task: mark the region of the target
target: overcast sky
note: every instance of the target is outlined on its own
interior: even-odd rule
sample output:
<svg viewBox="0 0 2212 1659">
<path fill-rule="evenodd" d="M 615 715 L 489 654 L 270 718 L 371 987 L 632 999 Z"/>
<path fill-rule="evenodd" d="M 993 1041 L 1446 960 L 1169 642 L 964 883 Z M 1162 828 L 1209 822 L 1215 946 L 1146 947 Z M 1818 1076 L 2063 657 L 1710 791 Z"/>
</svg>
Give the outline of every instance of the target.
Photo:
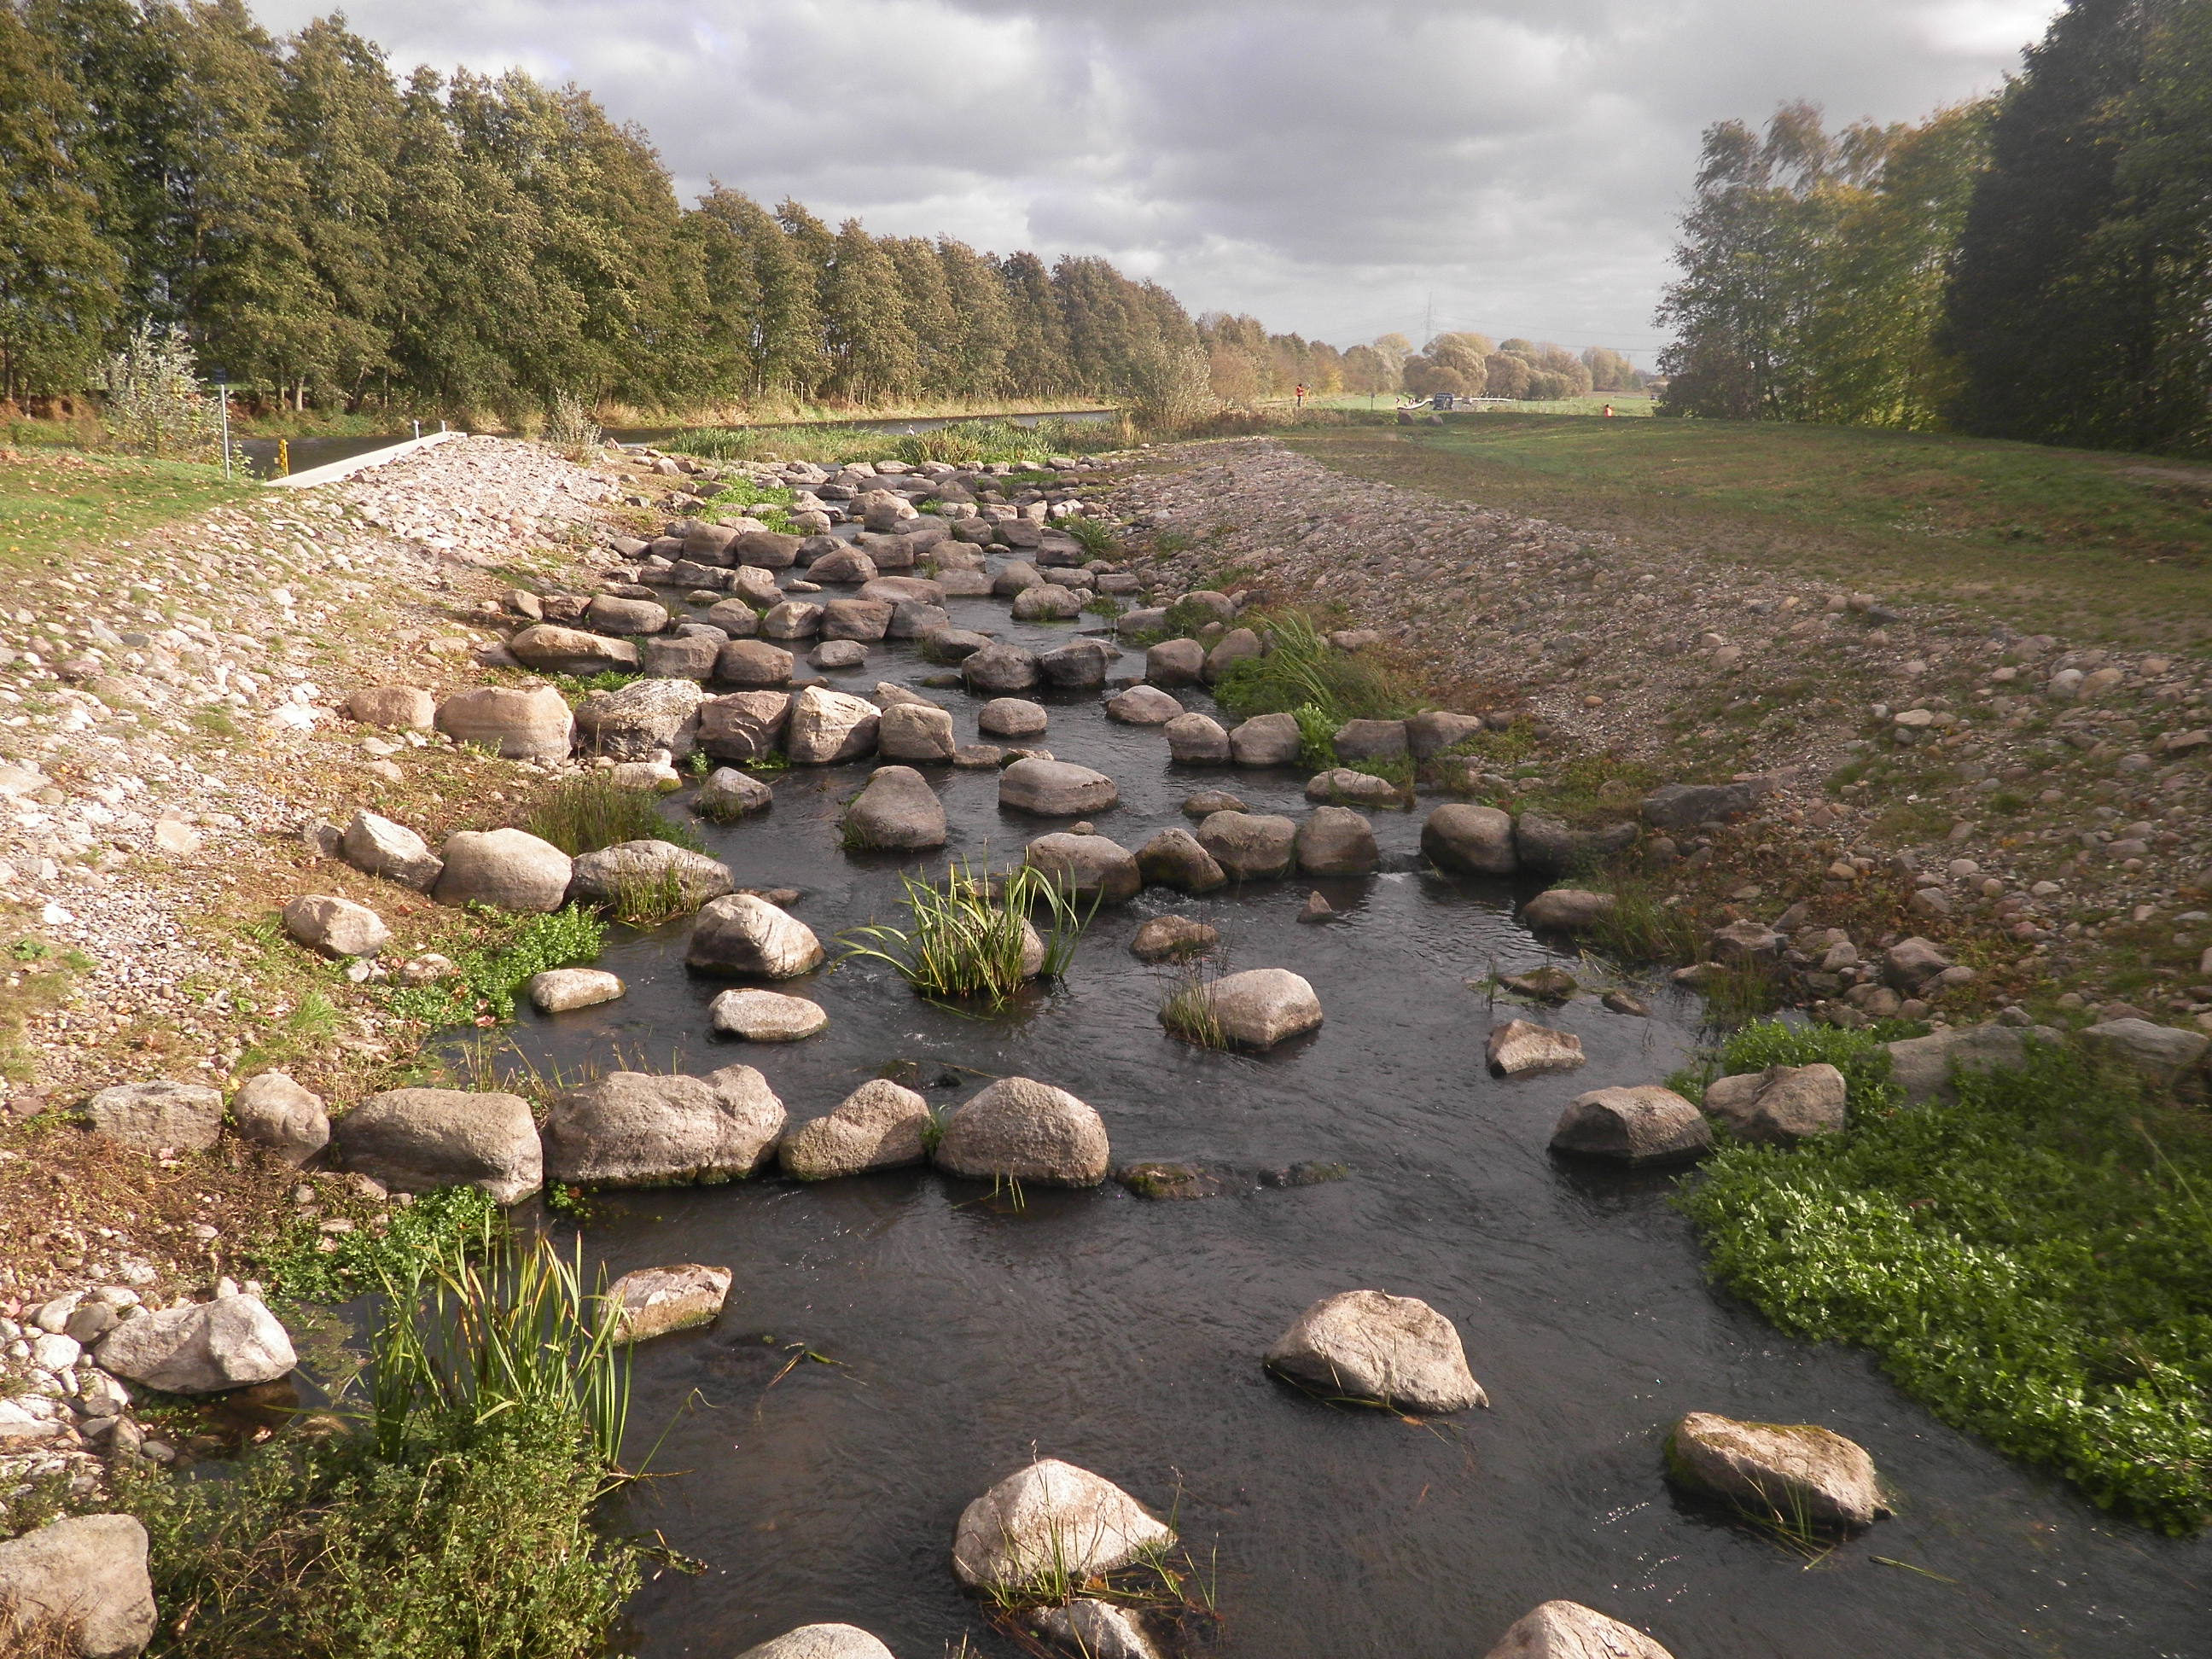
<svg viewBox="0 0 2212 1659">
<path fill-rule="evenodd" d="M 789 193 L 832 222 L 856 214 L 878 234 L 949 233 L 984 249 L 1097 252 L 1170 286 L 1193 311 L 1228 308 L 1343 346 L 1393 330 L 1419 338 L 1432 305 L 1435 325 L 1624 349 L 1645 365 L 1661 339 L 1650 321 L 1704 126 L 1730 116 L 1760 119 L 1787 98 L 1821 102 L 1833 118 L 1902 119 L 1996 87 L 2056 9 L 2056 0 L 353 0 L 350 22 L 386 48 L 397 69 L 521 66 L 544 79 L 586 85 L 614 115 L 648 129 L 687 200 L 714 177 L 771 204 Z M 264 23 L 282 32 L 329 8 L 307 0 L 257 0 Z"/>
</svg>

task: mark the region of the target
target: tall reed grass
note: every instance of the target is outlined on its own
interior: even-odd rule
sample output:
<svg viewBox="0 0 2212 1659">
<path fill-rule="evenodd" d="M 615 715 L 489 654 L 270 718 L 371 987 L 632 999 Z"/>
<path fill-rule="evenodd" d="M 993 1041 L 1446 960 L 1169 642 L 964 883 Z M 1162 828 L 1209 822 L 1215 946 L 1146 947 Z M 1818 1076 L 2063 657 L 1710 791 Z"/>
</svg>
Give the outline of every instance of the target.
<svg viewBox="0 0 2212 1659">
<path fill-rule="evenodd" d="M 662 816 L 652 794 L 619 787 L 608 779 L 589 775 L 559 781 L 533 802 L 519 827 L 575 857 L 632 840 L 659 840 L 693 851 L 703 851 L 703 843 L 695 830 Z"/>
<path fill-rule="evenodd" d="M 872 960 L 887 963 L 918 991 L 934 997 L 980 1000 L 995 1010 L 1012 1000 L 1029 977 L 1063 975 L 1096 906 L 1080 907 L 1049 875 L 1026 865 L 998 878 L 965 863 L 949 863 L 942 883 L 901 876 L 912 926 L 869 925 L 840 935 L 844 960 Z M 1029 959 L 1041 943 L 1042 963 L 1030 973 Z M 1038 929 L 1030 919 L 1041 914 L 1048 925 Z"/>
</svg>

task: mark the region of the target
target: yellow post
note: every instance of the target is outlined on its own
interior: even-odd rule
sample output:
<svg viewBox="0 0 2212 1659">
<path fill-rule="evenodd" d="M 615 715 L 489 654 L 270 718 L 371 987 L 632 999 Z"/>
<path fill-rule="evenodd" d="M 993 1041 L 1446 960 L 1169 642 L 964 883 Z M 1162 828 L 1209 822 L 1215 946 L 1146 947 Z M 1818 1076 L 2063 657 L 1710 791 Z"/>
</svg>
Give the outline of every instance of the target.
<svg viewBox="0 0 2212 1659">
<path fill-rule="evenodd" d="M 289 477 L 289 439 L 280 437 L 276 458 L 277 475 L 283 477 Z"/>
</svg>

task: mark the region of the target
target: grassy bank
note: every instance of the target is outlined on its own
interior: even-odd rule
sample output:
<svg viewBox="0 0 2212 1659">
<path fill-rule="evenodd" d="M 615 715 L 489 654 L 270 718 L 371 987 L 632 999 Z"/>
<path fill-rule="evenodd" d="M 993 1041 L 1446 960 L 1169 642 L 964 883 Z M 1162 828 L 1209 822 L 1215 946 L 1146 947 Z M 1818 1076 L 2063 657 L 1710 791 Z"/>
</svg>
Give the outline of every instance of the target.
<svg viewBox="0 0 2212 1659">
<path fill-rule="evenodd" d="M 2095 1501 L 2165 1531 L 2190 1532 L 2212 1521 L 2212 1127 L 2203 1112 L 2174 1108 L 2071 1051 L 2037 1052 L 2021 1070 L 1960 1078 L 1956 1105 L 1901 1106 L 1886 1083 L 1887 1055 L 1869 1033 L 1749 1026 L 1722 1051 L 1723 1071 L 1825 1060 L 1842 1065 L 1851 1082 L 1852 1124 L 1845 1135 L 1789 1150 L 1732 1145 L 1707 1164 L 1682 1200 L 1709 1247 L 1712 1275 L 1791 1334 L 1869 1347 L 1899 1384 L 1951 1425 L 1976 1433 L 2008 1454 L 2057 1470 Z"/>
<path fill-rule="evenodd" d="M 226 482 L 219 467 L 175 462 L 88 456 L 64 451 L 0 451 L 0 568 L 44 568 L 45 556 L 59 548 L 115 541 L 217 507 L 258 497 L 261 488 L 242 478 Z"/>
<path fill-rule="evenodd" d="M 1586 529 L 1632 537 L 1641 544 L 1806 574 L 1895 600 L 1965 601 L 2034 632 L 2061 615 L 2084 636 L 2163 647 L 2212 647 L 2212 471 L 2148 458 L 1935 435 L 1776 424 L 1485 413 L 1449 416 L 1443 427 L 1395 428 L 1386 416 L 1293 434 L 1285 441 L 1340 471 Z"/>
</svg>

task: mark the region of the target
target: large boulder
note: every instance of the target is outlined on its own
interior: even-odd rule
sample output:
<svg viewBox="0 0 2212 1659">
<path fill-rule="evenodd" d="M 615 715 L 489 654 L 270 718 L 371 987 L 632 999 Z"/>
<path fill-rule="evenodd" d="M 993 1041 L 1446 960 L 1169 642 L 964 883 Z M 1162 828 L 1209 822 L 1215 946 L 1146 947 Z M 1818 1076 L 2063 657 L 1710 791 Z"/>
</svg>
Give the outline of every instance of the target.
<svg viewBox="0 0 2212 1659">
<path fill-rule="evenodd" d="M 297 1359 L 285 1328 L 257 1297 L 240 1294 L 137 1315 L 118 1324 L 97 1344 L 96 1357 L 100 1367 L 118 1377 L 168 1393 L 194 1395 L 216 1393 L 276 1380 L 290 1373 Z"/>
<path fill-rule="evenodd" d="M 1042 678 L 1036 654 L 1024 647 L 999 641 L 968 654 L 961 662 L 961 674 L 969 691 L 981 694 L 1013 694 L 1033 690 Z"/>
<path fill-rule="evenodd" d="M 816 638 L 822 633 L 823 606 L 803 599 L 787 599 L 771 605 L 761 617 L 760 629 L 763 639 L 795 641 Z"/>
<path fill-rule="evenodd" d="M 1042 872 L 1077 902 L 1123 903 L 1134 897 L 1144 884 L 1136 857 L 1105 836 L 1056 833 L 1033 839 L 1025 849 L 1024 864 Z"/>
<path fill-rule="evenodd" d="M 1254 969 L 1229 975 L 1205 985 L 1202 993 L 1207 1010 L 1223 1040 L 1232 1046 L 1262 1050 L 1318 1027 L 1323 1023 L 1323 1011 L 1310 982 L 1298 975 L 1284 969 Z"/>
<path fill-rule="evenodd" d="M 1115 654 L 1111 647 L 1096 639 L 1085 639 L 1042 654 L 1038 659 L 1041 676 L 1047 685 L 1062 690 L 1095 690 L 1104 684 L 1108 666 Z"/>
<path fill-rule="evenodd" d="M 1723 785 L 1667 785 L 1648 795 L 1640 805 L 1644 822 L 1660 830 L 1676 833 L 1690 830 L 1708 821 L 1723 821 L 1751 811 L 1764 792 L 1762 786 L 1749 782 L 1733 782 Z"/>
<path fill-rule="evenodd" d="M 623 998 L 627 988 L 618 975 L 606 970 L 574 967 L 544 970 L 531 976 L 525 988 L 532 1001 L 541 1013 L 553 1014 L 596 1006 Z"/>
<path fill-rule="evenodd" d="M 1638 833 L 1636 824 L 1622 823 L 1590 830 L 1578 830 L 1550 815 L 1529 811 L 1515 821 L 1513 843 L 1517 860 L 1522 869 L 1554 877 L 1591 868 L 1632 847 Z"/>
<path fill-rule="evenodd" d="M 1308 874 L 1355 874 L 1372 872 L 1378 865 L 1380 856 L 1372 825 L 1364 814 L 1344 807 L 1326 805 L 1313 811 L 1297 827 L 1293 848 L 1298 869 Z"/>
<path fill-rule="evenodd" d="M 714 769 L 701 786 L 691 804 L 695 812 L 711 820 L 726 822 L 768 809 L 773 803 L 773 790 L 767 783 L 738 769 L 724 767 Z"/>
<path fill-rule="evenodd" d="M 799 1127 L 786 1136 L 779 1150 L 779 1161 L 785 1174 L 804 1181 L 821 1180 L 918 1163 L 926 1158 L 933 1115 L 924 1097 L 886 1079 L 864 1083 L 829 1114 Z"/>
<path fill-rule="evenodd" d="M 1818 1063 L 1803 1066 L 1772 1066 L 1762 1072 L 1717 1079 L 1705 1090 L 1704 1110 L 1741 1139 L 1759 1144 L 1791 1145 L 1817 1134 L 1841 1133 L 1847 1122 L 1847 1084 L 1841 1072 L 1831 1065 Z"/>
<path fill-rule="evenodd" d="M 1080 817 L 1113 807 L 1119 798 L 1114 779 L 1091 769 L 1069 763 L 1027 758 L 1006 768 L 1000 776 L 999 799 L 1000 807 L 1040 817 Z"/>
<path fill-rule="evenodd" d="M 913 603 L 941 605 L 946 598 L 946 589 L 940 580 L 913 576 L 879 576 L 869 581 L 860 588 L 858 597 L 896 605 Z"/>
<path fill-rule="evenodd" d="M 642 636 L 658 634 L 666 628 L 671 618 L 668 611 L 656 601 L 602 592 L 592 597 L 586 607 L 584 620 L 592 628 L 611 635 Z M 570 670 L 565 672 L 594 672 Z"/>
<path fill-rule="evenodd" d="M 157 1628 L 158 1614 L 148 1568 L 148 1535 L 141 1521 L 124 1514 L 94 1514 L 60 1517 L 0 1545 L 0 1638 L 11 1632 L 27 1640 L 36 1632 L 47 1639 L 29 1652 L 80 1659 L 125 1659 L 144 1650 Z"/>
<path fill-rule="evenodd" d="M 298 1165 L 321 1151 L 331 1139 L 331 1123 L 323 1100 L 282 1072 L 272 1071 L 258 1073 L 240 1087 L 230 1103 L 230 1114 L 241 1138 L 263 1146 L 286 1163 Z"/>
<path fill-rule="evenodd" d="M 1239 627 L 1225 632 L 1206 655 L 1203 676 L 1208 684 L 1219 683 L 1237 663 L 1261 656 L 1264 648 L 1257 635 L 1250 629 Z"/>
<path fill-rule="evenodd" d="M 1353 720 L 1338 727 L 1333 735 L 1333 745 L 1340 760 L 1348 762 L 1364 760 L 1401 760 L 1409 757 L 1408 738 L 1406 721 L 1399 720 Z"/>
<path fill-rule="evenodd" d="M 746 565 L 731 570 L 728 583 L 729 590 L 734 597 L 757 611 L 763 611 L 781 600 L 782 591 L 774 573 L 764 566 Z"/>
<path fill-rule="evenodd" d="M 890 602 L 854 598 L 843 598 L 830 601 L 823 609 L 820 632 L 824 640 L 870 642 L 884 640 L 889 631 L 895 608 Z"/>
<path fill-rule="evenodd" d="M 963 1584 L 997 1595 L 1016 1598 L 1045 1581 L 1078 1584 L 1126 1566 L 1149 1553 L 1173 1545 L 1176 1534 L 1121 1489 L 1095 1474 L 1054 1459 L 1042 1459 L 1001 1480 L 965 1508 L 957 1523 L 953 1552 L 953 1568 Z"/>
<path fill-rule="evenodd" d="M 696 918 L 686 956 L 686 966 L 706 973 L 775 979 L 797 977 L 820 965 L 825 954 L 812 930 L 776 906 L 750 893 L 735 893 L 709 902 Z"/>
<path fill-rule="evenodd" d="M 995 597 L 1012 598 L 1029 588 L 1042 584 L 1044 578 L 1036 566 L 1024 561 L 1014 560 L 1006 562 L 994 574 L 991 591 Z"/>
<path fill-rule="evenodd" d="M 856 548 L 842 546 L 814 560 L 808 567 L 808 580 L 824 585 L 859 585 L 871 582 L 877 578 L 877 570 L 872 560 Z"/>
<path fill-rule="evenodd" d="M 1182 916 L 1170 915 L 1151 918 L 1141 926 L 1131 943 L 1131 952 L 1141 962 L 1154 963 L 1183 958 L 1211 948 L 1219 941 L 1218 930 L 1211 925 Z"/>
<path fill-rule="evenodd" d="M 434 729 L 436 705 L 434 696 L 423 689 L 403 686 L 357 688 L 345 700 L 344 713 L 355 721 L 387 730 L 428 732 Z"/>
<path fill-rule="evenodd" d="M 1176 826 L 1158 832 L 1135 854 L 1139 876 L 1146 884 L 1163 885 L 1193 894 L 1213 891 L 1226 884 L 1228 877 L 1214 857 L 1188 830 Z"/>
<path fill-rule="evenodd" d="M 788 692 L 751 690 L 709 699 L 701 704 L 696 740 L 698 747 L 714 758 L 741 762 L 760 761 L 778 751 L 793 701 Z"/>
<path fill-rule="evenodd" d="M 2076 1041 L 2089 1053 L 2133 1072 L 2156 1087 L 2171 1089 L 2201 1062 L 2212 1039 L 2203 1032 L 2185 1030 L 2131 1017 L 2095 1024 L 2077 1033 Z"/>
<path fill-rule="evenodd" d="M 1421 835 L 1421 850 L 1438 868 L 1461 873 L 1491 875 L 1512 874 L 1517 868 L 1511 816 L 1498 809 L 1454 802 L 1435 808 L 1425 822 Z"/>
<path fill-rule="evenodd" d="M 1206 714 L 1190 712 L 1172 718 L 1162 727 L 1169 744 L 1171 761 L 1182 763 L 1202 764 L 1226 763 L 1231 757 L 1230 733 L 1217 721 Z"/>
<path fill-rule="evenodd" d="M 541 623 L 520 630 L 507 641 L 507 649 L 518 661 L 541 672 L 583 676 L 611 672 L 635 672 L 639 665 L 638 647 L 629 640 L 607 637 L 603 634 Z M 663 626 L 667 614 L 655 605 L 653 609 L 659 612 Z M 648 633 L 659 632 L 657 627 L 635 631 Z"/>
<path fill-rule="evenodd" d="M 390 929 L 375 911 L 350 900 L 331 895 L 307 895 L 292 898 L 281 911 L 282 922 L 290 937 L 324 955 L 339 958 L 375 956 L 390 940 Z"/>
<path fill-rule="evenodd" d="M 1516 1018 L 1494 1028 L 1486 1041 L 1486 1060 L 1491 1068 L 1507 1078 L 1578 1068 L 1586 1058 L 1578 1036 Z"/>
<path fill-rule="evenodd" d="M 342 1165 L 400 1192 L 425 1192 L 452 1186 L 475 1185 L 502 1205 L 514 1203 L 538 1190 L 544 1176 L 539 1139 L 528 1102 L 514 1094 L 407 1087 L 368 1097 L 337 1121 L 333 1129 L 334 1146 Z"/>
<path fill-rule="evenodd" d="M 1887 1044 L 1891 1059 L 1890 1081 L 1910 1103 L 1956 1101 L 1955 1078 L 1960 1073 L 2015 1067 L 2026 1062 L 2029 1039 L 2053 1045 L 2062 1041 L 2062 1033 L 2051 1027 L 2020 1028 L 1993 1024 L 1937 1030 L 1924 1037 L 1901 1040 Z"/>
<path fill-rule="evenodd" d="M 641 667 L 649 682 L 681 679 L 700 684 L 713 677 L 721 646 L 728 641 L 727 630 L 685 623 L 676 635 L 645 641 L 641 652 Z"/>
<path fill-rule="evenodd" d="M 436 728 L 462 745 L 487 748 L 507 759 L 562 759 L 571 751 L 574 729 L 573 712 L 558 690 L 549 685 L 526 690 L 488 686 L 456 694 L 438 706 Z"/>
<path fill-rule="evenodd" d="M 908 766 L 895 765 L 878 768 L 846 810 L 842 826 L 846 846 L 855 848 L 906 851 L 944 846 L 949 832 L 944 805 L 922 775 Z"/>
<path fill-rule="evenodd" d="M 745 599 L 733 597 L 716 603 L 706 610 L 702 618 L 704 623 L 719 630 L 730 641 L 757 637 L 759 629 L 759 610 Z M 714 677 L 714 671 L 710 670 L 709 678 Z"/>
<path fill-rule="evenodd" d="M 580 750 L 620 762 L 651 759 L 656 750 L 667 750 L 679 758 L 690 751 L 705 691 L 696 679 L 689 678 L 641 678 L 615 690 L 596 691 L 583 698 L 574 710 Z M 710 665 L 721 647 L 708 641 Z"/>
<path fill-rule="evenodd" d="M 590 1187 L 664 1187 L 718 1182 L 748 1176 L 771 1154 L 785 1125 L 785 1108 L 758 1071 L 742 1065 L 723 1067 L 704 1077 L 617 1072 L 556 1098 L 544 1130 L 546 1175 L 556 1182 Z"/>
<path fill-rule="evenodd" d="M 214 1146 L 219 1138 L 222 1121 L 222 1098 L 218 1090 L 204 1085 L 162 1079 L 111 1085 L 93 1094 L 85 1109 L 93 1129 L 121 1144 L 144 1151 L 201 1152 Z"/>
<path fill-rule="evenodd" d="M 1855 1532 L 1890 1513 L 1869 1455 L 1856 1443 L 1821 1426 L 1739 1421 L 1711 1413 L 1690 1413 L 1677 1422 L 1666 1444 L 1666 1468 L 1671 1481 L 1687 1492 L 1725 1503 L 1761 1520 L 1826 1532 Z"/>
<path fill-rule="evenodd" d="M 548 913 L 559 909 L 565 902 L 573 873 L 573 860 L 556 846 L 518 829 L 504 828 L 488 831 L 459 831 L 448 837 L 441 851 L 445 865 L 432 893 L 439 903 L 457 906 L 477 902 L 516 914 Z"/>
<path fill-rule="evenodd" d="M 977 726 L 981 732 L 994 737 L 1023 738 L 1042 734 L 1049 724 L 1049 714 L 1042 706 L 1031 700 L 1011 697 L 998 697 L 985 702 L 977 711 Z"/>
<path fill-rule="evenodd" d="M 1346 806 L 1401 808 L 1411 805 L 1410 793 L 1384 777 L 1340 767 L 1317 774 L 1310 779 L 1304 793 L 1310 802 Z"/>
<path fill-rule="evenodd" d="M 1195 641 L 1183 638 L 1162 641 L 1149 647 L 1146 653 L 1146 680 L 1152 685 L 1163 687 L 1194 684 L 1201 682 L 1206 658 L 1205 648 Z"/>
<path fill-rule="evenodd" d="M 828 765 L 866 756 L 873 750 L 881 712 L 866 699 L 818 686 L 808 686 L 793 698 L 785 738 L 786 751 L 793 763 Z"/>
<path fill-rule="evenodd" d="M 1071 620 L 1079 616 L 1089 596 L 1081 591 L 1044 581 L 1020 591 L 1014 596 L 1011 608 L 1011 617 L 1017 622 L 1042 622 Z"/>
<path fill-rule="evenodd" d="M 601 1304 L 614 1324 L 611 1340 L 620 1346 L 712 1323 L 724 1306 L 732 1279 L 731 1269 L 692 1263 L 634 1270 L 616 1279 L 605 1291 Z"/>
<path fill-rule="evenodd" d="M 1441 711 L 1427 711 L 1410 718 L 1404 723 L 1409 755 L 1417 762 L 1425 761 L 1465 741 L 1482 731 L 1484 723 L 1479 716 Z"/>
<path fill-rule="evenodd" d="M 1550 1143 L 1553 1151 L 1631 1164 L 1668 1163 L 1695 1158 L 1710 1150 L 1713 1140 L 1709 1123 L 1693 1103 L 1670 1090 L 1655 1085 L 1601 1089 L 1583 1094 L 1569 1103 L 1559 1118 Z"/>
<path fill-rule="evenodd" d="M 1567 888 L 1553 888 L 1532 896 L 1522 908 L 1522 920 L 1532 929 L 1583 933 L 1597 928 L 1613 915 L 1619 902 L 1613 894 Z"/>
<path fill-rule="evenodd" d="M 392 820 L 363 810 L 357 810 L 340 839 L 340 852 L 345 861 L 367 873 L 384 877 L 421 891 L 430 891 L 442 871 L 442 861 L 432 853 L 421 836 Z"/>
<path fill-rule="evenodd" d="M 1181 703 L 1170 695 L 1150 684 L 1139 684 L 1127 688 L 1104 702 L 1104 707 L 1109 717 L 1120 722 L 1139 726 L 1164 726 L 1185 712 Z"/>
<path fill-rule="evenodd" d="M 1197 840 L 1230 878 L 1239 881 L 1278 877 L 1288 872 L 1294 855 L 1297 826 L 1286 817 L 1222 811 L 1210 815 L 1198 827 Z"/>
<path fill-rule="evenodd" d="M 929 704 L 899 702 L 882 709 L 877 736 L 878 754 L 884 760 L 900 763 L 950 763 L 957 746 L 952 717 L 949 710 Z"/>
<path fill-rule="evenodd" d="M 1673 1659 L 1668 1650 L 1644 1633 L 1579 1603 L 1556 1599 L 1540 1605 L 1510 1626 L 1485 1659 Z"/>
<path fill-rule="evenodd" d="M 793 676 L 794 658 L 790 651 L 757 638 L 734 638 L 720 648 L 713 677 L 717 684 L 748 690 L 771 689 L 788 685 Z"/>
<path fill-rule="evenodd" d="M 626 842 L 579 856 L 572 861 L 568 896 L 575 901 L 610 902 L 648 884 L 672 882 L 687 912 L 732 891 L 735 883 L 727 865 L 664 841 L 648 839 Z"/>
<path fill-rule="evenodd" d="M 789 568 L 796 561 L 802 537 L 762 529 L 744 531 L 729 545 L 730 555 L 738 564 L 768 571 Z"/>
<path fill-rule="evenodd" d="M 997 1080 L 964 1103 L 950 1115 L 933 1155 L 934 1163 L 950 1173 L 980 1179 L 1006 1179 L 1043 1185 L 1094 1187 L 1104 1179 L 1110 1164 L 1107 1133 L 1096 1110 L 1070 1093 L 1018 1075 Z"/>
<path fill-rule="evenodd" d="M 890 1650 L 869 1632 L 848 1624 L 816 1624 L 799 1627 L 738 1654 L 736 1659 L 896 1659 Z"/>
<path fill-rule="evenodd" d="M 1231 755 L 1236 765 L 1246 767 L 1282 767 L 1297 764 L 1304 741 L 1296 717 L 1287 713 L 1257 714 L 1229 731 Z"/>
<path fill-rule="evenodd" d="M 1360 1289 L 1328 1297 L 1309 1307 L 1267 1351 L 1265 1362 L 1271 1369 L 1329 1398 L 1421 1413 L 1451 1413 L 1488 1404 L 1486 1395 L 1469 1372 L 1460 1337 L 1450 1322 L 1422 1300 Z"/>
</svg>

